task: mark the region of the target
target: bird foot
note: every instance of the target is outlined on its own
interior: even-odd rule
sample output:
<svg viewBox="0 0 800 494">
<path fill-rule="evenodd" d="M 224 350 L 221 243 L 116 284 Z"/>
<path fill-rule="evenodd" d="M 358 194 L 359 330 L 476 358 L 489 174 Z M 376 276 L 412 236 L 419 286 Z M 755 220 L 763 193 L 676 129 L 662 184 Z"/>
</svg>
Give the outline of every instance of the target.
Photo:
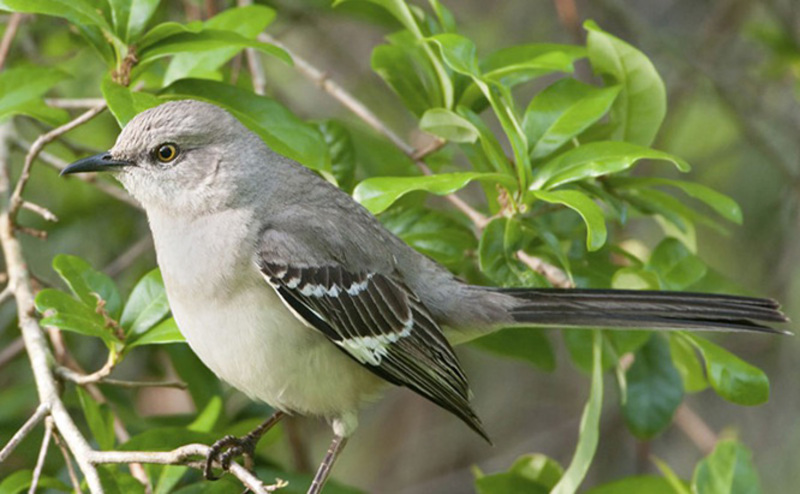
<svg viewBox="0 0 800 494">
<path fill-rule="evenodd" d="M 251 433 L 239 438 L 231 435 L 225 436 L 213 444 L 207 456 L 204 471 L 204 477 L 208 480 L 218 480 L 220 476 L 216 476 L 213 472 L 213 466 L 215 462 L 218 462 L 223 471 L 228 471 L 234 458 L 239 456 L 243 456 L 245 460 L 245 466 L 249 471 L 252 467 L 253 461 L 255 454 L 255 447 L 260 437 L 254 437 Z"/>
</svg>

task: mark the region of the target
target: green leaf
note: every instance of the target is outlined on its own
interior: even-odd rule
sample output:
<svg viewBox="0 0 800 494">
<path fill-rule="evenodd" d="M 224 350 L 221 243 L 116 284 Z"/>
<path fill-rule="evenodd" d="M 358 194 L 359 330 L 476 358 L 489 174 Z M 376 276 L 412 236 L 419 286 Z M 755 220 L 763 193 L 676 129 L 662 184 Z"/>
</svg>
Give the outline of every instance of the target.
<svg viewBox="0 0 800 494">
<path fill-rule="evenodd" d="M 700 258 L 689 251 L 683 243 L 673 238 L 666 238 L 655 248 L 647 265 L 648 269 L 656 272 L 661 280 L 663 289 L 676 290 L 683 290 L 702 279 L 707 273 L 707 267 Z"/>
<path fill-rule="evenodd" d="M 140 65 L 160 58 L 181 53 L 200 53 L 214 50 L 235 48 L 239 49 L 253 48 L 265 53 L 272 55 L 290 65 L 292 64 L 291 57 L 281 48 L 274 45 L 249 39 L 235 32 L 218 29 L 204 29 L 198 32 L 183 31 L 167 36 L 155 42 L 151 41 L 146 47 L 142 48 L 138 55 Z"/>
<path fill-rule="evenodd" d="M 357 185 L 353 193 L 354 198 L 373 213 L 377 214 L 385 210 L 401 197 L 412 191 L 425 191 L 438 195 L 446 195 L 458 191 L 474 180 L 493 182 L 513 187 L 513 179 L 506 175 L 495 173 L 461 172 L 444 174 L 408 177 L 375 177 L 366 179 Z"/>
<path fill-rule="evenodd" d="M 456 34 L 446 33 L 428 37 L 427 40 L 436 44 L 439 48 L 445 63 L 453 70 L 458 73 L 469 76 L 480 76 L 475 44 L 469 38 Z"/>
<path fill-rule="evenodd" d="M 171 60 L 164 77 L 163 85 L 168 85 L 177 80 L 185 78 L 202 78 L 215 71 L 239 52 L 243 48 L 237 45 L 233 45 L 199 53 L 178 53 Z M 204 23 L 204 29 L 216 30 L 232 32 L 251 40 L 264 30 L 275 19 L 275 10 L 258 4 L 224 10 Z"/>
<path fill-rule="evenodd" d="M 481 337 L 473 342 L 474 346 L 501 356 L 518 360 L 528 363 L 544 371 L 551 371 L 555 369 L 555 355 L 551 343 L 541 328 L 511 327 Z"/>
<path fill-rule="evenodd" d="M 160 4 L 161 0 L 128 0 L 130 3 L 130 10 L 128 18 L 127 32 L 128 40 L 131 41 L 135 40 L 139 37 Z"/>
<path fill-rule="evenodd" d="M 4 10 L 16 12 L 40 14 L 64 18 L 74 24 L 95 25 L 110 32 L 111 30 L 105 18 L 88 2 L 84 0 L 71 0 L 68 2 L 61 0 L 0 0 L 0 10 Z"/>
<path fill-rule="evenodd" d="M 56 125 L 67 120 L 69 116 L 66 111 L 49 107 L 42 100 L 42 96 L 58 83 L 67 78 L 67 74 L 55 68 L 29 66 L 7 69 L 0 73 L 0 121 L 12 115 L 22 114 L 33 117 L 52 125 Z"/>
<path fill-rule="evenodd" d="M 757 494 L 762 492 L 758 474 L 752 460 L 752 454 L 746 447 L 739 442 L 733 439 L 720 441 L 716 446 L 713 452 L 699 463 L 695 470 L 692 481 L 692 492 L 696 494 Z"/>
<path fill-rule="evenodd" d="M 607 233 L 604 214 L 602 210 L 590 197 L 583 193 L 576 190 L 538 191 L 533 190 L 528 193 L 531 197 L 553 204 L 560 204 L 574 210 L 582 217 L 587 228 L 587 238 L 586 242 L 588 250 L 593 251 L 597 250 L 605 244 L 607 237 Z"/>
<path fill-rule="evenodd" d="M 535 235 L 531 228 L 514 219 L 502 217 L 493 220 L 486 226 L 481 237 L 479 247 L 479 263 L 481 271 L 498 285 L 508 287 L 530 287 L 534 286 L 543 287 L 549 285 L 542 275 L 534 271 L 516 258 L 516 252 L 526 248 Z"/>
<path fill-rule="evenodd" d="M 46 317 L 41 321 L 42 325 L 54 326 L 61 329 L 100 338 L 109 345 L 120 342 L 106 326 L 103 317 L 94 310 L 66 293 L 53 289 L 44 289 L 37 294 L 35 301 L 36 309 L 43 314 L 52 311 L 56 313 Z"/>
<path fill-rule="evenodd" d="M 726 219 L 737 224 L 741 224 L 743 219 L 741 209 L 733 199 L 706 186 L 698 183 L 654 177 L 612 177 L 610 184 L 616 188 L 646 188 L 656 186 L 669 186 L 678 188 L 688 195 L 703 202 Z"/>
<path fill-rule="evenodd" d="M 670 154 L 634 144 L 623 142 L 601 141 L 586 144 L 569 150 L 534 170 L 534 180 L 530 189 L 551 189 L 569 183 L 589 178 L 620 172 L 628 169 L 642 159 L 651 159 L 671 162 L 681 171 L 687 171 L 691 168 L 684 160 Z"/>
<path fill-rule="evenodd" d="M 147 430 L 130 438 L 128 441 L 117 448 L 122 451 L 169 451 L 184 445 L 194 443 L 199 443 L 210 444 L 219 439 L 216 435 L 206 432 L 192 430 L 181 427 L 159 427 Z"/>
<path fill-rule="evenodd" d="M 652 460 L 664 476 L 666 480 L 672 488 L 672 494 L 691 494 L 689 486 L 687 482 L 678 477 L 668 464 L 657 457 L 651 456 Z"/>
<path fill-rule="evenodd" d="M 711 385 L 719 395 L 727 400 L 740 405 L 751 406 L 763 404 L 768 401 L 770 388 L 768 379 L 762 370 L 747 363 L 720 347 L 701 337 L 686 333 L 680 334 L 699 350 L 705 361 L 706 372 Z"/>
<path fill-rule="evenodd" d="M 487 475 L 476 479 L 475 486 L 477 494 L 548 494 L 548 489 L 535 481 L 513 473 L 498 473 L 500 474 Z"/>
<path fill-rule="evenodd" d="M 169 318 L 141 334 L 141 336 L 135 337 L 127 344 L 126 348 L 131 349 L 139 346 L 157 344 L 182 343 L 185 339 L 179 330 L 176 323 L 173 318 Z"/>
<path fill-rule="evenodd" d="M 463 143 L 473 143 L 479 138 L 479 130 L 468 120 L 454 112 L 443 108 L 433 108 L 426 111 L 421 118 L 419 124 L 420 129 L 449 141 Z"/>
<path fill-rule="evenodd" d="M 680 374 L 683 382 L 683 387 L 687 393 L 693 393 L 701 391 L 708 387 L 708 381 L 706 378 L 703 367 L 692 345 L 679 335 L 670 334 L 669 339 L 670 351 L 673 363 Z"/>
<path fill-rule="evenodd" d="M 371 67 L 392 89 L 401 99 L 407 109 L 417 116 L 421 115 L 429 108 L 444 105 L 434 66 L 430 62 L 425 51 L 413 40 L 401 40 L 399 36 L 393 35 L 389 40 L 397 40 L 398 45 L 380 45 L 374 48 L 371 57 Z"/>
<path fill-rule="evenodd" d="M 602 346 L 602 334 L 598 332 L 593 332 L 593 352 L 592 381 L 589 399 L 584 409 L 581 420 L 578 443 L 572 461 L 556 486 L 552 489 L 551 494 L 574 494 L 582 482 L 586 475 L 595 453 L 599 439 L 599 429 L 603 395 Z"/>
<path fill-rule="evenodd" d="M 507 472 L 488 475 L 484 475 L 476 468 L 476 489 L 479 494 L 518 494 L 539 493 L 546 494 L 554 487 L 563 474 L 563 468 L 556 461 L 542 454 L 529 454 L 518 458 Z"/>
<path fill-rule="evenodd" d="M 635 354 L 635 361 L 626 373 L 627 391 L 627 398 L 622 407 L 623 415 L 629 428 L 636 437 L 645 440 L 652 438 L 670 425 L 675 411 L 683 399 L 683 387 L 680 375 L 673 365 L 666 341 L 657 335 L 649 339 Z"/>
<path fill-rule="evenodd" d="M 159 269 L 154 269 L 142 277 L 133 289 L 122 313 L 120 323 L 130 337 L 142 334 L 164 318 L 170 311 L 162 277 Z"/>
<path fill-rule="evenodd" d="M 652 475 L 638 475 L 625 478 L 595 487 L 585 492 L 586 494 L 675 494 L 673 488 L 667 479 Z"/>
<path fill-rule="evenodd" d="M 504 172 L 510 175 L 514 175 L 514 170 L 507 158 L 503 149 L 496 136 L 480 117 L 468 108 L 460 105 L 457 109 L 458 114 L 468 120 L 472 125 L 478 131 L 480 140 L 480 149 L 486 160 L 492 165 L 494 170 L 500 172 Z"/>
<path fill-rule="evenodd" d="M 620 87 L 598 88 L 567 78 L 559 81 L 545 89 L 534 97 L 526 110 L 522 125 L 531 147 L 530 152 L 532 158 L 537 159 L 549 155 L 594 124 L 608 111 L 620 91 Z"/>
<path fill-rule="evenodd" d="M 110 77 L 105 77 L 101 85 L 101 90 L 111 112 L 114 116 L 121 128 L 123 127 L 138 114 L 150 108 L 157 106 L 164 102 L 159 98 L 149 93 L 137 92 L 131 91 L 129 88 L 112 81 Z"/>
<path fill-rule="evenodd" d="M 99 403 L 92 398 L 82 387 L 77 386 L 76 391 L 88 425 L 101 450 L 110 450 L 114 448 L 115 437 L 114 434 L 114 421 L 113 414 L 109 406 L 104 403 Z"/>
<path fill-rule="evenodd" d="M 588 21 L 583 24 L 588 33 L 587 42 L 588 57 L 593 69 L 615 84 L 619 84 L 622 89 L 611 110 L 611 123 L 617 126 L 613 138 L 645 146 L 649 146 L 653 142 L 666 113 L 666 92 L 663 82 L 652 63 L 644 54 L 627 43 L 603 31 L 592 21 Z"/>
<path fill-rule="evenodd" d="M 356 162 L 356 153 L 351 135 L 345 126 L 336 120 L 325 120 L 316 124 L 317 128 L 321 134 L 328 148 L 330 156 L 332 174 L 336 180 L 339 187 L 346 192 L 351 193 L 355 184 Z"/>
<path fill-rule="evenodd" d="M 33 471 L 27 470 L 17 470 L 10 474 L 0 482 L 0 494 L 18 494 L 28 491 L 32 483 Z M 71 492 L 71 487 L 57 479 L 46 475 L 39 476 L 38 485 L 40 489 L 54 489 L 63 492 Z"/>
<path fill-rule="evenodd" d="M 120 315 L 122 304 L 118 290 L 113 280 L 106 274 L 95 270 L 84 260 L 75 256 L 60 254 L 53 259 L 53 268 L 68 285 L 73 293 L 88 307 L 94 309 L 97 305 L 96 293 L 105 303 L 105 310 L 113 319 L 118 320 Z"/>
<path fill-rule="evenodd" d="M 310 168 L 320 170 L 330 170 L 330 159 L 327 145 L 317 129 L 301 120 L 285 107 L 276 101 L 267 97 L 257 95 L 250 91 L 215 81 L 192 79 L 185 79 L 174 83 L 164 90 L 175 99 L 188 97 L 203 100 L 220 105 L 235 115 L 243 124 L 256 133 L 276 152 L 295 160 Z"/>
</svg>

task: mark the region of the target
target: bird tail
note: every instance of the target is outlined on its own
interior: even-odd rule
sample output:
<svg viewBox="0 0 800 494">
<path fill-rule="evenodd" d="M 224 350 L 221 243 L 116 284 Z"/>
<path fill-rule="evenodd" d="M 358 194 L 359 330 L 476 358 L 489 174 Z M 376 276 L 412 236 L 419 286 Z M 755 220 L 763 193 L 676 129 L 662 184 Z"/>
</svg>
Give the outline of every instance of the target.
<svg viewBox="0 0 800 494">
<path fill-rule="evenodd" d="M 516 323 L 541 326 L 624 329 L 719 331 L 793 334 L 788 331 L 772 328 L 770 324 L 790 322 L 788 318 L 781 312 L 779 304 L 775 300 L 738 296 L 683 292 L 657 291 L 583 289 L 500 289 L 500 293 L 514 298 L 516 302 L 507 311 Z"/>
</svg>

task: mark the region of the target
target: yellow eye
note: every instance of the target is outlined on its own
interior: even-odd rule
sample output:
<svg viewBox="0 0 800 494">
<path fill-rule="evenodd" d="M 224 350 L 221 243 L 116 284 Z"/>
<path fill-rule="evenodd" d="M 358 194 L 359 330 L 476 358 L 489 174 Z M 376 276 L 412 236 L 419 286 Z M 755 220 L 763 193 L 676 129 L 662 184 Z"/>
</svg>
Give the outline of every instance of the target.
<svg viewBox="0 0 800 494">
<path fill-rule="evenodd" d="M 158 160 L 163 163 L 167 163 L 173 161 L 177 157 L 179 152 L 178 147 L 174 144 L 169 143 L 165 144 L 161 144 L 156 151 L 155 155 Z"/>
</svg>

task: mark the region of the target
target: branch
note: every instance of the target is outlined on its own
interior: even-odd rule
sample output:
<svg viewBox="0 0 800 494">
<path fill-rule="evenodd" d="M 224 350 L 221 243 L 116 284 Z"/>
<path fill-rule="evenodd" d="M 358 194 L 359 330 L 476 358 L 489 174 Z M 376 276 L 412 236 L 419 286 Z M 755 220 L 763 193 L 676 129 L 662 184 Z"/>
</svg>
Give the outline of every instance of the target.
<svg viewBox="0 0 800 494">
<path fill-rule="evenodd" d="M 80 482 L 75 471 L 71 456 L 63 441 L 61 439 L 56 429 L 53 432 L 54 441 L 61 452 L 64 459 L 70 481 L 73 487 L 74 494 L 82 494 L 82 490 L 80 486 Z"/>
<path fill-rule="evenodd" d="M 106 101 L 102 98 L 46 98 L 45 102 L 48 106 L 65 109 L 88 109 L 103 105 Z"/>
<path fill-rule="evenodd" d="M 12 361 L 17 357 L 25 351 L 24 343 L 21 337 L 11 342 L 11 343 L 0 352 L 0 369 Z"/>
<path fill-rule="evenodd" d="M 49 411 L 49 408 L 44 402 L 37 407 L 34 413 L 12 437 L 0 452 L 0 463 L 2 463 L 26 436 L 42 421 Z"/>
<path fill-rule="evenodd" d="M 54 222 L 58 222 L 58 217 L 53 213 L 46 208 L 37 204 L 23 200 L 22 204 L 22 208 L 28 210 L 37 214 L 47 221 Z"/>
<path fill-rule="evenodd" d="M 719 438 L 716 434 L 704 420 L 685 403 L 682 403 L 678 408 L 675 413 L 673 421 L 679 428 L 698 448 L 702 452 L 706 455 L 710 454 L 714 449 Z"/>
<path fill-rule="evenodd" d="M 28 494 L 35 494 L 39 481 L 49 447 L 51 442 L 53 431 L 53 421 L 51 417 L 46 417 L 45 422 L 45 432 L 37 461 L 32 474 L 32 479 Z"/>
<path fill-rule="evenodd" d="M 55 367 L 53 370 L 55 374 L 62 378 L 81 386 L 88 384 L 100 382 L 110 374 L 116 364 L 113 359 L 109 358 L 103 366 L 96 371 L 89 374 L 85 374 L 74 371 L 68 367 L 62 366 Z"/>
<path fill-rule="evenodd" d="M 2 40 L 0 43 L 0 71 L 3 68 L 10 48 L 19 26 L 24 15 L 18 12 L 11 15 L 7 24 Z"/>
<path fill-rule="evenodd" d="M 251 75 L 251 79 L 254 92 L 259 95 L 265 95 L 266 83 L 263 66 L 258 52 L 253 48 L 245 48 L 245 55 L 249 71 Z M 241 7 L 253 5 L 253 0 L 237 0 L 237 6 Z"/>
</svg>

